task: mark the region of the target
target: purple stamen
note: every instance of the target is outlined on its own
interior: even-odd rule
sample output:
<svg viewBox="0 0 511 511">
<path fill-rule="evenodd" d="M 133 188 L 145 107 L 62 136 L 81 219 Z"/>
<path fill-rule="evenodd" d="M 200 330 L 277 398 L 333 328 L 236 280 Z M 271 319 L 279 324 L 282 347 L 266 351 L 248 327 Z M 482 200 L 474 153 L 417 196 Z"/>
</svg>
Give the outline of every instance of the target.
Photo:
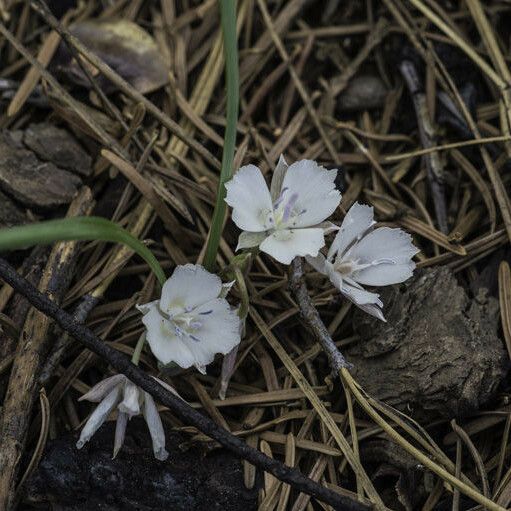
<svg viewBox="0 0 511 511">
<path fill-rule="evenodd" d="M 280 194 L 279 196 L 276 200 L 273 205 L 273 209 L 276 210 L 283 200 L 285 192 L 289 189 L 286 187 L 282 189 Z"/>
<path fill-rule="evenodd" d="M 190 338 L 191 339 L 196 342 L 201 342 L 201 340 L 195 336 L 191 334 L 188 334 Z"/>
<path fill-rule="evenodd" d="M 287 222 L 289 220 L 290 216 L 298 198 L 298 194 L 297 193 L 293 193 L 285 205 L 282 220 L 283 222 Z"/>
<path fill-rule="evenodd" d="M 212 313 L 214 311 L 212 310 L 207 310 L 209 311 L 200 312 L 199 315 L 208 315 Z"/>
</svg>

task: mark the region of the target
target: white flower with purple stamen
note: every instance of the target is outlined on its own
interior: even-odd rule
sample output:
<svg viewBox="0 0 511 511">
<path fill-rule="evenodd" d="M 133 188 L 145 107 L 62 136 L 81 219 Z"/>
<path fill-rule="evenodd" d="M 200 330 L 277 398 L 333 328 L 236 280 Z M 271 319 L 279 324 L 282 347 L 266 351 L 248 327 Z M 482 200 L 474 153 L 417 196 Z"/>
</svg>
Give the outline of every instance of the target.
<svg viewBox="0 0 511 511">
<path fill-rule="evenodd" d="M 218 276 L 209 272 L 199 265 L 188 264 L 183 266 L 177 266 L 173 274 L 163 285 L 161 299 L 137 307 L 144 315 L 142 320 L 147 329 L 146 337 L 153 354 L 161 363 L 166 365 L 173 362 L 183 368 L 194 366 L 205 374 L 205 367 L 212 362 L 217 353 L 228 354 L 240 341 L 240 319 L 224 297 L 226 287 Z"/>
<path fill-rule="evenodd" d="M 125 376 L 121 374 L 117 374 L 98 383 L 79 399 L 100 403 L 86 422 L 76 446 L 79 450 L 85 445 L 99 428 L 116 408 L 118 413 L 117 418 L 114 443 L 113 457 L 115 458 L 124 441 L 127 424 L 131 418 L 142 413 L 148 426 L 152 441 L 154 456 L 159 460 L 163 461 L 169 456 L 165 448 L 165 435 L 161 419 L 152 396 L 135 385 Z M 168 390 L 177 395 L 176 391 L 169 385 L 158 379 L 154 379 Z"/>
<path fill-rule="evenodd" d="M 329 277 L 334 286 L 347 298 L 363 310 L 381 320 L 385 321 L 382 311 L 383 304 L 377 294 L 365 290 L 361 285 L 384 286 L 403 282 L 412 276 L 415 265 L 411 258 L 420 251 L 413 245 L 411 236 L 399 228 L 380 227 L 374 230 L 373 208 L 355 203 L 348 212 L 328 252 L 327 257 L 320 253 L 315 257 L 306 257 L 307 261 L 319 272 Z"/>
<path fill-rule="evenodd" d="M 243 230 L 239 238 L 237 249 L 248 248 L 259 246 L 260 250 L 272 256 L 281 263 L 290 264 L 295 256 L 316 256 L 325 243 L 324 234 L 334 229 L 333 224 L 324 221 L 334 212 L 341 200 L 341 194 L 335 187 L 336 170 L 327 170 L 311 160 L 301 160 L 288 166 L 282 155 L 273 174 L 270 191 L 260 170 L 254 165 L 243 166 L 226 185 L 226 202 L 233 208 L 232 217 L 237 226 Z"/>
</svg>

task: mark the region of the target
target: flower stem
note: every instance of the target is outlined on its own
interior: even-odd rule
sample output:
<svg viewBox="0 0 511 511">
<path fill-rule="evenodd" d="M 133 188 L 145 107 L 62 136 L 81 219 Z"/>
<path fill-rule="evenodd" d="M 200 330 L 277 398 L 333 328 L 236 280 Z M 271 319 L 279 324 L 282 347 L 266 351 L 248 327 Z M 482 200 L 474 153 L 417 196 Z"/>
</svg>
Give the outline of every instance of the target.
<svg viewBox="0 0 511 511">
<path fill-rule="evenodd" d="M 289 280 L 289 284 L 299 306 L 300 313 L 327 355 L 331 371 L 333 376 L 337 377 L 341 368 L 350 368 L 351 366 L 345 359 L 331 337 L 309 295 L 303 277 L 302 264 L 300 258 L 296 257 L 293 261 Z"/>
<path fill-rule="evenodd" d="M 132 363 L 138 366 L 138 365 L 143 348 L 144 345 L 146 340 L 146 332 L 144 331 L 137 342 L 136 346 L 131 359 Z"/>
<path fill-rule="evenodd" d="M 225 184 L 232 176 L 232 167 L 235 148 L 239 101 L 239 78 L 236 24 L 236 0 L 220 0 L 221 21 L 224 45 L 227 98 L 226 115 L 226 125 L 221 170 L 215 206 L 203 263 L 205 268 L 209 271 L 214 271 L 216 257 L 222 232 L 226 208 L 225 198 L 226 194 Z"/>
</svg>

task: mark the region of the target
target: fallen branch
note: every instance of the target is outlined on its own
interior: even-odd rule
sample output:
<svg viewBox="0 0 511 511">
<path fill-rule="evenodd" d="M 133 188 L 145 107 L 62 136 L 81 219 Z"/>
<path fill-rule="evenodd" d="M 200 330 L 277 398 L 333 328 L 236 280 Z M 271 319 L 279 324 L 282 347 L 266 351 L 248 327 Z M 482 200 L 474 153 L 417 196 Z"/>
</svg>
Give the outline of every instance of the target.
<svg viewBox="0 0 511 511">
<path fill-rule="evenodd" d="M 250 447 L 246 443 L 234 436 L 194 409 L 186 402 L 178 398 L 158 384 L 155 380 L 129 361 L 128 357 L 107 345 L 89 329 L 75 321 L 74 318 L 16 273 L 15 269 L 4 260 L 0 258 L 0 277 L 18 292 L 25 296 L 30 302 L 35 307 L 58 323 L 62 329 L 106 361 L 119 372 L 125 375 L 135 384 L 150 394 L 174 413 L 184 422 L 193 426 L 228 449 L 257 467 L 272 474 L 282 481 L 291 485 L 294 489 L 308 494 L 330 505 L 339 510 L 368 511 L 371 507 L 347 496 L 328 489 L 306 477 L 301 472 L 265 455 L 259 451 Z"/>
</svg>

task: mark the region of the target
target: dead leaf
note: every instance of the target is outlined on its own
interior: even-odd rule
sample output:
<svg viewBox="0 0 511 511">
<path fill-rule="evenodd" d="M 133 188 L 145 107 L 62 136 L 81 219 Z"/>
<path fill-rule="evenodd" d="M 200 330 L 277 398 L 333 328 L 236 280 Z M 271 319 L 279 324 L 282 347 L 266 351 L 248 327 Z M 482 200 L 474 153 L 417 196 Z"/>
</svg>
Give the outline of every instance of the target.
<svg viewBox="0 0 511 511">
<path fill-rule="evenodd" d="M 160 88 L 168 82 L 168 67 L 153 38 L 144 30 L 136 24 L 128 20 L 103 20 L 93 19 L 77 23 L 70 26 L 70 32 L 137 90 L 142 94 L 146 94 Z M 55 68 L 73 82 L 81 86 L 90 87 L 90 82 L 78 63 L 64 44 L 61 44 L 57 55 L 52 63 Z M 111 92 L 115 91 L 115 86 L 100 74 L 98 70 L 89 63 L 82 57 L 81 64 L 86 67 L 104 91 Z"/>
</svg>

